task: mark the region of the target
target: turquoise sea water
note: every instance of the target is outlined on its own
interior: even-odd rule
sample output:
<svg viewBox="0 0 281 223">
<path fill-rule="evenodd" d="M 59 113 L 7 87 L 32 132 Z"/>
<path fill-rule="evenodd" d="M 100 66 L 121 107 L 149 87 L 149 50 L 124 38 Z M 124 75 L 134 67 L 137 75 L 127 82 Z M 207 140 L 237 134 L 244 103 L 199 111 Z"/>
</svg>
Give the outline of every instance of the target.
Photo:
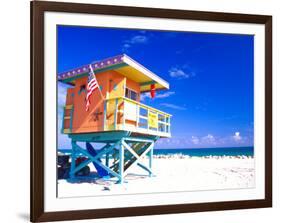
<svg viewBox="0 0 281 223">
<path fill-rule="evenodd" d="M 243 156 L 241 155 L 248 156 L 254 156 L 254 147 L 227 147 L 225 148 L 205 148 L 187 149 L 189 148 L 183 149 L 154 149 L 154 155 L 169 155 L 180 154 L 184 155 L 201 157 L 204 156 Z M 63 149 L 59 149 L 60 152 L 64 153 L 68 153 L 72 150 Z"/>
<path fill-rule="evenodd" d="M 193 156 L 201 157 L 204 156 L 237 156 L 241 155 L 248 156 L 254 156 L 254 147 L 228 147 L 224 148 L 210 148 L 182 149 L 154 149 L 154 154 L 157 155 L 168 155 L 179 154 Z"/>
</svg>

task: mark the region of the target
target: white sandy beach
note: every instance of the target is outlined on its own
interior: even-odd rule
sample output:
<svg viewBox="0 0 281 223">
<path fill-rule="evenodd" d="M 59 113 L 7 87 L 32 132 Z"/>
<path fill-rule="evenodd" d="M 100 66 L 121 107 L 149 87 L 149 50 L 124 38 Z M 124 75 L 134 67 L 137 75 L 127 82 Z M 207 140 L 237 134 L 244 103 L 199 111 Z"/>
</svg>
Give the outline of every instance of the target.
<svg viewBox="0 0 281 223">
<path fill-rule="evenodd" d="M 59 197 L 92 196 L 97 196 L 119 194 L 153 193 L 158 192 L 192 191 L 205 190 L 234 189 L 251 188 L 255 186 L 255 170 L 253 157 L 240 156 L 234 157 L 229 156 L 221 157 L 192 157 L 180 155 L 175 155 L 171 156 L 154 156 L 153 163 L 153 169 L 155 176 L 149 177 L 145 171 L 137 166 L 132 167 L 124 179 L 127 181 L 123 184 L 116 184 L 116 179 L 107 180 L 99 179 L 89 181 L 85 180 L 75 183 L 70 183 L 65 180 L 58 180 L 58 193 Z M 95 168 L 90 164 L 91 171 L 95 172 Z"/>
</svg>

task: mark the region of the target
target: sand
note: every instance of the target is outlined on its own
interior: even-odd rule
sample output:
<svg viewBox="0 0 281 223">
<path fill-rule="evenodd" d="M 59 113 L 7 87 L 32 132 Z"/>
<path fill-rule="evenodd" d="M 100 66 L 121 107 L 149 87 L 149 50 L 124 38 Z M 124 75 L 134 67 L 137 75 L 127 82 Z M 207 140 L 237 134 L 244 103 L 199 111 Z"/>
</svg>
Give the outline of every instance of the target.
<svg viewBox="0 0 281 223">
<path fill-rule="evenodd" d="M 109 180 L 100 179 L 88 180 L 81 180 L 80 182 L 70 183 L 65 180 L 58 180 L 58 193 L 59 197 L 92 196 L 98 196 L 118 194 L 129 194 L 148 193 L 165 192 L 188 191 L 213 190 L 229 189 L 252 188 L 255 186 L 254 167 L 254 157 L 241 156 L 233 157 L 229 156 L 207 157 L 191 157 L 182 155 L 162 156 L 154 156 L 152 169 L 155 176 L 149 177 L 145 171 L 136 165 L 131 168 L 125 178 L 126 183 L 120 184 L 116 184 L 116 177 Z M 95 169 L 91 163 L 90 167 L 94 175 Z M 149 162 L 145 157 L 144 162 Z"/>
</svg>

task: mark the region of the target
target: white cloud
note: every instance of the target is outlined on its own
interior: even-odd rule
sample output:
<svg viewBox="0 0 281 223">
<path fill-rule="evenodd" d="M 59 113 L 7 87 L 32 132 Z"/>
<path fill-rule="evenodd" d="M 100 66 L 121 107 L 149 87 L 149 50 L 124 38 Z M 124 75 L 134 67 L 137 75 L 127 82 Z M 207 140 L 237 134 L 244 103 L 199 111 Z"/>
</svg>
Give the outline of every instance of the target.
<svg viewBox="0 0 281 223">
<path fill-rule="evenodd" d="M 173 130 L 172 132 L 172 138 L 168 139 L 167 138 L 159 139 L 157 142 L 157 148 L 171 148 L 169 149 L 176 148 L 200 148 L 221 147 L 234 147 L 239 145 L 240 146 L 252 146 L 253 144 L 253 138 L 250 136 L 241 136 L 240 132 L 237 132 L 232 135 L 222 136 L 210 134 L 211 133 L 201 136 L 199 136 L 195 134 L 193 135 L 173 135 Z M 234 141 L 234 137 L 237 138 L 241 137 L 241 138 L 238 142 Z"/>
<path fill-rule="evenodd" d="M 59 106 L 64 106 L 65 104 L 66 97 L 67 87 L 70 87 L 65 85 L 67 84 L 63 84 L 59 82 L 58 85 L 58 100 L 57 98 L 58 102 L 58 106 L 61 107 Z"/>
<path fill-rule="evenodd" d="M 174 78 L 182 79 L 186 79 L 190 77 L 191 76 L 182 69 L 175 67 L 171 68 L 169 71 L 169 75 Z"/>
<path fill-rule="evenodd" d="M 162 105 L 162 106 L 174 109 L 179 110 L 186 110 L 186 108 L 181 106 L 176 105 L 168 103 L 163 103 L 159 104 Z"/>
<path fill-rule="evenodd" d="M 243 139 L 242 138 L 240 134 L 240 132 L 235 132 L 235 134 L 231 137 L 235 140 L 233 141 L 239 142 Z"/>
<path fill-rule="evenodd" d="M 157 91 L 154 99 L 161 99 L 169 97 L 175 94 L 175 92 L 167 91 L 169 92 L 167 92 L 160 94 L 158 94 Z M 142 101 L 143 101 L 147 98 L 151 98 L 150 92 L 144 92 L 146 93 L 142 93 L 140 99 Z"/>
<path fill-rule="evenodd" d="M 217 140 L 212 134 L 208 134 L 208 135 L 201 137 L 200 138 L 196 136 L 192 136 L 191 139 L 191 143 L 195 145 L 204 145 L 202 146 L 211 145 L 215 145 L 217 144 Z"/>
<path fill-rule="evenodd" d="M 208 135 L 201 138 L 202 143 L 211 144 L 216 144 L 216 140 L 214 136 L 210 134 L 208 134 Z"/>
<path fill-rule="evenodd" d="M 138 44 L 146 44 L 148 41 L 148 37 L 144 35 L 136 35 L 134 36 L 129 39 L 125 40 L 123 46 L 123 50 L 125 51 L 132 47 L 133 45 Z"/>
<path fill-rule="evenodd" d="M 126 43 L 123 45 L 123 49 L 127 49 L 131 47 L 131 45 Z"/>
<path fill-rule="evenodd" d="M 177 65 L 170 68 L 168 72 L 170 76 L 171 77 L 177 79 L 187 79 L 196 76 L 196 74 L 193 68 L 186 62 L 187 63 L 183 64 L 180 66 Z"/>
<path fill-rule="evenodd" d="M 150 93 L 151 92 L 144 92 L 146 93 L 142 93 L 140 96 L 140 100 L 143 101 L 147 98 L 151 98 Z"/>
<path fill-rule="evenodd" d="M 166 98 L 170 96 L 175 94 L 175 92 L 167 91 L 169 92 L 166 92 L 162 94 L 157 94 L 156 92 L 155 98 Z"/>
<path fill-rule="evenodd" d="M 133 36 L 129 41 L 128 39 L 128 43 L 132 44 L 141 43 L 147 43 L 148 39 L 145 35 L 135 35 L 137 36 Z"/>
<path fill-rule="evenodd" d="M 191 138 L 191 142 L 196 145 L 200 143 L 199 138 L 195 136 L 192 136 Z"/>
</svg>

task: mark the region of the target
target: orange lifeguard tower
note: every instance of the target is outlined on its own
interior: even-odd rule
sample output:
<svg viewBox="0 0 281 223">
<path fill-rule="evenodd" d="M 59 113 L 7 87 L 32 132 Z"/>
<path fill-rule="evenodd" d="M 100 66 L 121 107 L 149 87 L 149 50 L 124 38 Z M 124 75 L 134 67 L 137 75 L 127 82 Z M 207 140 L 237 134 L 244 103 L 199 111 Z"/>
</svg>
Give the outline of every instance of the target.
<svg viewBox="0 0 281 223">
<path fill-rule="evenodd" d="M 152 167 L 153 149 L 155 141 L 161 137 L 171 137 L 171 125 L 170 123 L 171 115 L 141 103 L 140 102 L 141 93 L 149 92 L 152 84 L 156 91 L 162 89 L 169 89 L 169 84 L 158 76 L 126 55 L 120 55 L 80 67 L 69 71 L 58 74 L 58 81 L 71 85 L 67 90 L 66 103 L 64 110 L 62 132 L 70 137 L 72 141 L 72 145 L 70 178 L 75 179 L 75 173 L 80 170 L 92 161 L 101 177 L 106 176 L 117 177 L 118 182 L 122 183 L 129 168 L 136 164 L 147 171 L 152 175 Z M 90 65 L 93 69 L 99 86 L 91 96 L 91 104 L 88 111 L 86 111 L 86 100 L 88 77 L 90 70 Z M 96 152 L 90 142 L 106 144 L 103 148 Z M 76 167 L 74 160 L 82 155 L 88 158 Z M 149 165 L 144 164 L 143 157 L 149 154 Z M 86 150 L 77 144 L 77 142 L 86 142 Z"/>
</svg>

